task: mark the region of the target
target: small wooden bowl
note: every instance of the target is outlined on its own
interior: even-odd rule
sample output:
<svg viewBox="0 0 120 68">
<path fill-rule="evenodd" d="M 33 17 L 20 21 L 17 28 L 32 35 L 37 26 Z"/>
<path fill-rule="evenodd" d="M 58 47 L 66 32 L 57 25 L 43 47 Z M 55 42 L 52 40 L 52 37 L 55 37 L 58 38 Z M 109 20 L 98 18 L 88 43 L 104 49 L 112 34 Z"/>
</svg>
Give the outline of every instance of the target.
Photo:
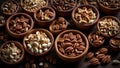
<svg viewBox="0 0 120 68">
<path fill-rule="evenodd" d="M 60 33 L 57 37 L 55 41 L 55 50 L 58 56 L 58 57 L 67 62 L 73 62 L 81 60 L 87 53 L 87 52 L 89 48 L 89 43 L 86 36 L 81 32 L 80 31 L 71 29 L 72 30 L 66 30 Z M 78 56 L 72 57 L 67 56 L 61 53 L 58 48 L 58 40 L 62 37 L 63 37 L 64 34 L 69 33 L 72 32 L 74 34 L 79 34 L 84 41 L 85 43 L 85 51 L 84 49 L 83 53 L 79 54 Z"/>
<path fill-rule="evenodd" d="M 38 29 L 33 29 L 24 37 L 23 42 L 24 47 L 27 53 L 31 54 L 29 55 L 38 56 L 43 56 L 50 52 L 51 48 L 52 49 L 54 42 L 54 38 L 52 34 L 52 33 L 45 29 L 40 28 Z M 48 50 L 42 53 L 33 53 L 31 50 L 30 52 L 30 48 L 29 50 L 28 48 L 25 41 L 26 37 L 28 37 L 28 35 L 33 34 L 37 33 L 35 32 L 37 31 L 41 31 L 45 33 L 49 38 L 51 42 L 51 44 Z"/>
<path fill-rule="evenodd" d="M 88 36 L 88 40 L 90 44 L 94 47 L 98 47 L 102 46 L 102 45 L 105 41 L 105 39 L 98 31 L 95 31 L 91 32 Z M 91 41 L 91 40 L 93 37 L 91 36 L 95 35 L 97 34 L 98 37 L 101 37 L 99 36 L 103 37 L 103 40 L 101 40 L 101 43 L 97 44 L 96 44 Z M 95 40 L 96 42 L 97 43 L 97 42 L 94 38 L 94 42 Z"/>
<path fill-rule="evenodd" d="M 6 64 L 10 64 L 11 65 L 20 63 L 23 59 L 24 57 L 24 55 L 25 51 L 24 53 L 24 48 L 22 44 L 17 41 L 8 41 L 4 43 L 3 43 L 0 48 L 1 51 L 0 56 L 1 61 L 5 63 Z M 6 47 L 7 43 L 8 45 L 10 43 L 15 43 L 16 45 L 14 46 L 17 46 L 20 50 L 21 48 L 22 53 L 21 51 L 21 56 L 22 57 L 18 58 L 18 60 L 12 63 L 7 61 L 3 58 L 2 51 L 2 49 Z M 8 60 L 10 60 L 9 58 Z"/>
<path fill-rule="evenodd" d="M 71 7 L 73 8 L 66 10 L 60 10 L 56 9 L 56 5 L 53 4 L 54 0 L 50 0 L 50 4 L 55 10 L 57 14 L 57 15 L 65 17 L 70 16 L 72 11 L 77 5 L 77 1 L 75 0 L 75 5 Z M 61 4 L 60 2 L 59 4 Z"/>
<path fill-rule="evenodd" d="M 9 16 L 14 14 L 17 13 L 19 11 L 19 6 L 18 3 L 15 0 L 9 0 L 5 2 L 1 5 L 1 10 L 3 13 L 4 14 L 6 15 Z M 10 3 L 10 2 L 13 2 L 14 4 L 16 4 L 17 7 L 16 10 L 12 13 L 3 12 L 3 10 L 5 10 L 4 7 L 6 3 Z M 11 6 L 8 6 L 8 7 L 11 7 L 9 10 L 11 9 L 12 11 L 13 9 L 11 9 L 12 7 Z M 14 5 L 13 7 L 15 7 Z"/>
<path fill-rule="evenodd" d="M 23 13 L 17 13 L 9 17 L 6 23 L 6 29 L 9 35 L 10 34 L 12 37 L 17 38 L 22 38 L 34 27 L 34 23 L 31 17 L 32 16 L 27 15 L 29 14 Z M 23 33 L 18 34 L 10 30 L 10 26 L 8 25 L 10 25 L 10 21 L 16 17 L 21 17 L 19 16 L 23 16 L 29 19 L 30 23 L 30 28 L 28 29 L 29 30 Z"/>
<path fill-rule="evenodd" d="M 97 0 L 97 4 L 98 6 L 101 10 L 102 11 L 107 14 L 116 14 L 120 11 L 120 7 L 118 8 L 110 8 L 106 6 L 105 6 L 102 4 L 101 4 L 100 0 Z"/>
<path fill-rule="evenodd" d="M 114 51 L 120 51 L 120 45 L 119 42 L 120 44 L 120 38 L 114 37 L 115 38 L 111 38 L 109 42 L 109 44 L 110 48 Z M 115 44 L 118 43 L 117 45 L 119 46 L 119 47 L 118 47 L 113 44 Z M 117 40 L 117 42 L 114 41 Z M 113 42 L 114 42 L 114 43 L 113 43 Z"/>
<path fill-rule="evenodd" d="M 35 11 L 36 12 L 38 9 L 41 8 L 41 6 L 37 6 L 37 8 L 36 9 L 30 9 L 30 10 L 28 10 L 24 7 L 26 5 L 23 2 L 24 0 L 22 0 L 20 1 L 20 4 L 23 10 L 29 14 L 33 15 Z M 46 5 L 43 6 L 48 6 L 48 0 L 45 0 L 46 3 Z M 44 7 L 42 6 L 42 7 Z M 37 0 L 36 1 L 37 1 Z M 39 2 L 39 1 L 38 1 Z"/>
<path fill-rule="evenodd" d="M 97 28 L 98 30 L 101 34 L 102 35 L 107 38 L 110 38 L 115 36 L 119 34 L 120 30 L 120 23 L 119 19 L 113 16 L 105 16 L 100 19 L 99 20 L 97 24 Z M 104 33 L 100 30 L 100 26 L 98 25 L 100 25 L 100 21 L 105 19 L 109 19 L 109 18 L 116 21 L 118 23 L 119 27 L 119 29 L 117 33 L 112 35 L 111 36 Z M 108 27 L 107 26 L 107 28 L 108 28 Z"/>
<path fill-rule="evenodd" d="M 55 18 L 56 17 L 56 13 L 54 9 L 50 7 L 41 7 L 41 8 L 37 10 L 34 14 L 34 17 L 37 23 L 40 27 L 48 27 L 52 22 Z M 37 17 L 37 13 L 41 11 L 39 10 L 45 11 L 46 10 L 49 9 L 49 11 L 53 12 L 53 17 L 49 20 L 39 20 Z"/>
<path fill-rule="evenodd" d="M 94 24 L 95 26 L 98 20 L 100 15 L 99 16 L 99 12 L 97 8 L 92 5 L 79 5 L 81 6 L 77 6 L 72 12 L 72 18 L 73 22 L 76 26 L 78 28 L 81 30 L 85 30 L 90 29 L 94 27 Z M 80 24 L 75 18 L 75 14 L 78 8 L 83 8 L 81 7 L 92 8 L 93 12 L 96 14 L 96 18 L 92 23 Z"/>
</svg>

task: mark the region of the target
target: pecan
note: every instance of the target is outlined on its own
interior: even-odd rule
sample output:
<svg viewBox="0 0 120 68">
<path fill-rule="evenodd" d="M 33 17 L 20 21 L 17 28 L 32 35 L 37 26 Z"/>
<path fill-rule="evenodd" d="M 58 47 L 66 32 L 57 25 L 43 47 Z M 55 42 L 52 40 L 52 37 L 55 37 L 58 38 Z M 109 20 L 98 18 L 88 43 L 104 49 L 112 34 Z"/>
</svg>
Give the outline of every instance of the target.
<svg viewBox="0 0 120 68">
<path fill-rule="evenodd" d="M 65 50 L 66 53 L 73 53 L 74 51 L 74 49 L 71 45 L 69 48 L 68 46 Z"/>
<path fill-rule="evenodd" d="M 99 51 L 100 53 L 105 54 L 109 51 L 108 50 L 107 48 L 101 48 Z"/>
<path fill-rule="evenodd" d="M 93 58 L 89 61 L 92 65 L 96 65 L 100 64 L 99 60 L 97 58 Z"/>
<path fill-rule="evenodd" d="M 111 56 L 109 55 L 106 55 L 104 58 L 103 56 L 102 63 L 109 63 L 111 60 Z"/>
<path fill-rule="evenodd" d="M 94 57 L 94 53 L 93 52 L 89 52 L 86 56 L 86 58 L 90 59 Z"/>
<path fill-rule="evenodd" d="M 101 59 L 102 59 L 106 56 L 103 54 L 98 54 L 96 57 L 96 58 Z"/>
</svg>

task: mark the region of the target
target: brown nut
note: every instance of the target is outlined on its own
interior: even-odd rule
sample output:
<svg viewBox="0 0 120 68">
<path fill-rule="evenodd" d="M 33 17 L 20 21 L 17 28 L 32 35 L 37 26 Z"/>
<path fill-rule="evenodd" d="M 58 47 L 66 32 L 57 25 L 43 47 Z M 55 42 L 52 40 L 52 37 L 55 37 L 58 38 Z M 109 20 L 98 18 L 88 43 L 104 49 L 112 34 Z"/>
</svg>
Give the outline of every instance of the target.
<svg viewBox="0 0 120 68">
<path fill-rule="evenodd" d="M 99 59 L 95 58 L 93 58 L 89 61 L 92 65 L 96 65 L 100 64 Z"/>
<path fill-rule="evenodd" d="M 99 51 L 100 53 L 105 54 L 109 51 L 108 50 L 107 48 L 101 48 Z"/>
<path fill-rule="evenodd" d="M 94 57 L 94 53 L 93 52 L 89 52 L 86 56 L 87 59 L 90 59 Z"/>
<path fill-rule="evenodd" d="M 104 58 L 103 56 L 102 63 L 109 63 L 111 60 L 111 56 L 109 55 L 106 55 Z"/>
<path fill-rule="evenodd" d="M 99 59 L 99 60 L 104 58 L 106 56 L 103 54 L 99 54 L 95 57 Z"/>
</svg>

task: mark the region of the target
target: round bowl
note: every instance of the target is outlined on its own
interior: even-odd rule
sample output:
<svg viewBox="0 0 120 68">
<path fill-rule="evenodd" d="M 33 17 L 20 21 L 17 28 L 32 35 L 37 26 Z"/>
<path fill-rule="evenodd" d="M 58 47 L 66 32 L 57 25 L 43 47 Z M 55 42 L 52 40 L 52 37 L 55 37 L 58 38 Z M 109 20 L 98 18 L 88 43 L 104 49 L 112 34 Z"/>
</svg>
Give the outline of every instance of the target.
<svg viewBox="0 0 120 68">
<path fill-rule="evenodd" d="M 14 14 L 18 12 L 19 11 L 19 7 L 18 3 L 14 0 L 9 0 L 7 1 L 3 3 L 2 2 L 1 9 L 2 13 L 9 16 Z"/>
<path fill-rule="evenodd" d="M 1 52 L 0 50 L 1 53 L 0 54 L 1 61 L 5 63 L 6 64 L 17 64 L 21 62 L 23 60 L 24 56 L 24 48 L 22 44 L 17 41 L 8 41 L 4 43 L 3 43 L 0 48 Z M 6 57 L 6 58 L 5 59 L 5 57 Z"/>
<path fill-rule="evenodd" d="M 102 46 L 105 41 L 105 37 L 100 34 L 100 32 L 96 31 L 91 32 L 88 36 L 88 40 L 90 44 L 94 47 L 98 47 Z"/>
<path fill-rule="evenodd" d="M 59 15 L 59 16 L 65 16 L 66 17 L 66 16 L 70 16 L 73 9 L 77 6 L 77 1 L 76 0 L 72 0 L 72 2 L 71 3 L 69 1 L 71 1 L 71 0 L 68 1 L 66 1 L 66 4 L 65 1 L 62 1 L 62 0 L 57 0 L 57 1 L 56 0 L 50 0 L 50 4 L 55 10 L 58 16 Z M 65 6 L 65 5 L 68 5 L 68 6 Z M 70 6 L 68 7 L 68 6 Z"/>
<path fill-rule="evenodd" d="M 54 9 L 50 7 L 41 7 L 41 8 L 37 10 L 34 14 L 34 17 L 38 25 L 42 27 L 48 27 L 55 18 L 56 17 L 56 13 Z"/>
<path fill-rule="evenodd" d="M 73 22 L 76 26 L 78 28 L 81 30 L 84 30 L 93 28 L 95 24 L 96 24 L 98 20 L 100 15 L 99 16 L 99 12 L 97 8 L 92 5 L 79 5 L 81 6 L 77 6 L 72 12 L 72 18 Z M 88 10 L 88 12 L 91 11 L 89 12 L 91 13 L 86 13 L 87 11 L 85 10 Z M 89 15 L 92 14 L 91 16 Z"/>
<path fill-rule="evenodd" d="M 100 35 L 104 35 L 103 36 L 108 38 L 113 37 L 119 34 L 120 30 L 120 23 L 119 19 L 113 16 L 105 16 L 100 19 L 99 20 L 97 24 L 97 27 L 98 31 L 102 34 Z M 103 22 L 102 23 L 102 21 L 103 21 Z"/>
<path fill-rule="evenodd" d="M 61 32 L 67 29 L 67 28 L 69 24 L 67 20 L 63 17 L 58 17 L 58 19 L 54 20 L 50 26 L 49 27 L 50 32 L 54 33 L 52 34 L 56 36 Z"/>
<path fill-rule="evenodd" d="M 33 29 L 29 32 L 30 33 L 26 35 L 23 40 L 23 44 L 26 51 L 27 52 L 31 55 L 36 56 L 44 56 L 45 55 L 52 49 L 54 41 L 54 37 L 53 37 L 52 33 L 45 29 L 39 28 L 41 29 Z"/>
<path fill-rule="evenodd" d="M 120 3 L 119 2 L 115 2 L 115 0 L 113 1 L 114 3 L 110 3 L 110 0 L 107 0 L 108 2 L 104 2 L 105 1 L 97 0 L 97 4 L 101 11 L 103 11 L 104 13 L 106 13 L 106 14 L 115 14 L 118 13 L 120 11 Z M 118 3 L 119 6 L 116 8 L 115 5 L 118 5 L 116 3 Z M 107 7 L 110 6 L 109 3 L 111 4 L 111 7 Z M 106 5 L 102 5 L 106 3 Z M 107 6 L 108 3 L 108 6 Z M 112 1 L 112 0 L 111 1 Z M 119 1 L 119 0 L 118 1 Z M 103 2 L 104 2 L 104 3 Z M 109 3 L 108 2 L 109 2 Z"/>
<path fill-rule="evenodd" d="M 114 37 L 115 38 L 111 38 L 109 42 L 109 44 L 110 48 L 114 51 L 120 51 L 120 38 Z"/>
<path fill-rule="evenodd" d="M 55 50 L 58 56 L 58 57 L 67 62 L 73 62 L 78 61 L 83 58 L 86 54 L 88 50 L 89 46 L 88 40 L 87 39 L 85 35 L 81 32 L 80 31 L 71 29 L 72 30 L 66 30 L 60 33 L 57 37 L 55 41 Z"/>
<path fill-rule="evenodd" d="M 32 16 L 27 15 L 29 14 L 21 13 L 17 13 L 9 17 L 6 23 L 6 29 L 9 35 L 10 34 L 12 37 L 17 38 L 23 38 L 25 34 L 26 35 L 34 26 L 34 23 L 31 17 Z"/>
<path fill-rule="evenodd" d="M 44 6 L 48 6 L 48 0 L 21 0 L 20 2 L 21 6 L 25 12 L 30 13 L 28 14 L 33 14 L 35 12 L 40 8 Z"/>
</svg>

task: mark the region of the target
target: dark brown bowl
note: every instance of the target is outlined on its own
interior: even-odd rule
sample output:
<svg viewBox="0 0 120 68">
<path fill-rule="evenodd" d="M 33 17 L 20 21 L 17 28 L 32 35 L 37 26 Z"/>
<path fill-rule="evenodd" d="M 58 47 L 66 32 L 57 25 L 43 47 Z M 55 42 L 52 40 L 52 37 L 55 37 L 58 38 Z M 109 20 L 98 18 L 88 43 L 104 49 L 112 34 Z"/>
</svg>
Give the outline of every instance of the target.
<svg viewBox="0 0 120 68">
<path fill-rule="evenodd" d="M 89 43 L 86 36 L 81 32 L 80 31 L 71 29 L 72 30 L 66 30 L 59 34 L 56 39 L 55 42 L 55 50 L 58 56 L 63 60 L 67 62 L 71 62 L 80 61 L 80 59 L 81 59 L 85 56 L 87 52 L 89 47 Z M 85 47 L 84 51 L 80 54 L 75 56 L 68 56 L 64 54 L 59 50 L 60 48 L 58 47 L 63 47 L 64 45 L 62 46 L 63 45 L 58 44 L 60 41 L 64 43 L 63 44 L 65 43 L 63 41 L 66 39 L 61 40 L 61 39 L 65 33 L 66 35 L 68 33 L 79 34 L 80 35 L 84 42 Z M 66 47 L 70 45 L 68 44 L 69 45 L 65 45 L 65 48 Z M 68 41 L 68 43 L 72 42 L 70 41 Z M 81 38 L 79 37 L 78 37 L 79 39 Z M 73 36 L 68 36 L 71 37 Z M 61 50 L 64 52 L 62 49 Z M 76 38 L 77 38 L 77 37 L 76 36 Z M 67 40 L 66 41 L 67 43 Z M 79 43 L 79 45 L 80 45 L 80 44 Z M 83 46 L 83 45 L 82 44 L 82 46 Z"/>
<path fill-rule="evenodd" d="M 37 24 L 42 27 L 48 27 L 52 22 L 55 18 L 56 17 L 56 13 L 54 9 L 50 7 L 41 7 L 41 8 L 37 10 L 34 14 L 34 18 L 35 18 Z M 50 18 L 49 20 L 42 20 L 38 19 L 37 13 L 38 15 L 41 9 L 45 14 L 45 11 L 48 10 L 51 12 L 47 12 L 46 11 L 47 16 L 48 14 Z M 50 14 L 52 13 L 49 13 L 52 12 L 53 13 L 51 18 Z"/>
<path fill-rule="evenodd" d="M 105 38 L 99 33 L 101 32 L 95 31 L 91 32 L 88 36 L 88 40 L 90 44 L 94 47 L 98 47 L 102 46 L 105 41 Z"/>
<path fill-rule="evenodd" d="M 81 30 L 84 30 L 93 28 L 94 26 L 97 22 L 99 18 L 99 12 L 97 8 L 92 5 L 80 5 L 82 6 L 77 6 L 72 12 L 72 18 L 73 22 L 76 26 L 78 28 Z M 88 22 L 84 24 L 78 22 L 75 18 L 75 13 L 76 13 L 78 8 L 83 8 L 81 7 L 92 8 L 93 12 L 96 14 L 96 18 L 93 22 L 89 23 Z"/>
<path fill-rule="evenodd" d="M 31 55 L 36 56 L 43 56 L 47 54 L 49 51 L 50 53 L 51 48 L 52 49 L 54 41 L 54 37 L 53 37 L 52 33 L 45 29 L 39 28 L 41 29 L 33 29 L 29 32 L 30 33 L 26 35 L 23 40 L 23 44 L 26 51 L 27 52 Z M 28 44 L 26 40 L 27 37 L 31 34 L 36 34 L 37 31 L 40 31 L 45 33 L 50 40 L 51 43 L 50 46 L 47 51 L 45 51 L 41 53 L 37 53 L 33 52 L 28 48 L 27 44 Z M 28 41 L 30 41 L 29 38 Z M 36 39 L 36 41 L 37 41 L 37 40 Z M 42 41 L 41 40 L 41 42 L 42 42 Z M 39 46 L 40 46 L 40 45 L 39 44 Z M 40 49 L 39 48 L 39 50 L 40 50 Z"/>
<path fill-rule="evenodd" d="M 37 5 L 37 8 L 33 9 L 32 8 L 30 9 L 29 10 L 25 8 L 26 5 L 28 9 L 29 6 L 30 8 L 31 6 L 25 4 L 29 2 L 23 3 L 25 2 L 22 2 L 26 0 L 21 0 L 20 3 L 23 10 L 28 13 L 32 15 L 35 13 L 33 12 L 36 12 L 39 8 L 44 7 L 40 5 Z M 48 0 L 44 0 L 46 3 L 44 6 L 48 6 Z M 42 2 L 41 2 L 38 0 L 39 1 L 35 0 L 36 1 L 33 0 L 33 2 L 39 3 L 37 2 L 44 3 Z M 33 7 L 32 3 L 31 1 L 31 4 Z M 27 0 L 29 1 L 31 0 Z"/>
<path fill-rule="evenodd" d="M 17 13 L 13 15 L 8 18 L 7 22 L 6 22 L 6 29 L 9 35 L 10 34 L 11 36 L 15 38 L 23 38 L 25 34 L 26 35 L 34 27 L 34 23 L 32 19 L 31 16 L 29 16 L 28 14 L 25 13 Z M 15 20 L 15 18 L 19 17 L 19 20 L 21 16 L 24 16 L 28 20 L 28 23 L 27 24 L 29 24 L 29 27 L 27 31 L 26 30 L 24 32 L 17 33 L 17 31 L 20 31 L 20 30 L 17 30 L 19 28 L 19 26 L 15 26 L 12 30 L 10 29 L 10 24 L 12 20 Z M 20 29 L 22 30 L 23 29 L 23 25 L 25 26 L 26 24 L 23 24 L 23 22 L 22 22 L 22 24 L 19 25 L 22 26 Z M 21 23 L 21 21 L 24 21 L 25 19 L 20 21 L 19 23 Z M 13 32 L 12 30 L 14 29 L 14 30 L 16 30 L 16 31 Z M 12 25 L 13 26 L 13 24 Z M 17 22 L 18 23 L 18 22 Z M 11 27 L 12 28 L 12 27 Z M 18 27 L 18 28 L 17 28 Z M 26 27 L 27 28 L 27 27 Z"/>
<path fill-rule="evenodd" d="M 103 35 L 104 37 L 110 38 L 113 37 L 119 34 L 120 31 L 120 22 L 119 19 L 113 16 L 104 16 L 104 17 L 102 17 L 101 19 L 99 19 L 98 23 L 97 23 L 97 29 L 98 29 L 98 31 L 101 33 L 101 35 Z M 107 26 L 107 27 L 103 27 L 101 28 L 100 25 L 101 20 L 104 20 L 104 19 L 111 19 L 117 22 L 118 26 L 116 27 L 117 28 L 117 30 L 115 29 L 115 26 L 113 27 L 114 26 L 109 24 L 109 26 L 111 26 L 109 27 Z M 106 32 L 106 34 L 103 31 L 101 31 L 102 28 L 110 28 L 109 30 L 111 30 L 114 31 L 114 34 L 111 34 L 112 32 L 111 33 Z M 108 31 L 108 29 L 105 29 L 106 31 Z M 104 26 L 104 25 L 101 25 Z M 110 23 L 108 22 L 108 23 Z M 115 25 L 115 24 L 114 24 Z M 111 28 L 110 27 L 111 27 Z"/>
<path fill-rule="evenodd" d="M 7 15 L 9 16 L 12 15 L 18 12 L 19 11 L 19 6 L 18 3 L 15 0 L 9 0 L 5 2 L 1 5 L 1 10 L 3 12 L 3 14 Z M 7 3 L 10 3 L 10 4 L 13 3 L 12 6 L 9 5 L 6 5 Z M 4 8 L 5 6 L 6 8 Z M 13 11 L 13 9 L 15 10 Z M 9 9 L 8 8 L 9 7 Z M 16 5 L 16 6 L 15 5 Z M 15 8 L 16 8 L 16 9 Z M 9 10 L 9 11 L 8 11 Z M 12 11 L 13 11 L 13 12 Z M 8 13 L 9 12 L 9 13 Z"/>
<path fill-rule="evenodd" d="M 52 21 L 51 25 L 49 27 L 50 32 L 53 33 L 53 35 L 57 36 L 58 34 L 61 33 L 62 31 L 66 30 L 69 24 L 68 21 L 64 18 L 64 21 L 65 23 L 63 24 L 63 22 L 60 22 L 58 21 L 59 18 L 62 18 L 63 19 L 63 17 L 59 17 L 58 19 L 55 20 L 54 21 Z M 57 25 L 59 26 L 58 29 L 56 29 L 57 27 L 54 26 Z M 60 23 L 62 26 L 60 27 Z M 52 28 L 55 28 L 55 29 Z M 62 24 L 61 23 L 62 23 Z M 56 30 L 55 29 L 56 29 Z"/>
<path fill-rule="evenodd" d="M 11 64 L 9 65 L 13 64 L 17 64 L 19 63 L 23 60 L 24 56 L 24 52 L 25 54 L 24 49 L 24 48 L 22 44 L 16 41 L 8 41 L 4 43 L 3 43 L 0 48 L 1 51 L 0 52 L 0 57 L 1 61 L 5 63 L 6 64 Z M 14 43 L 16 47 L 20 49 L 21 51 L 21 53 L 19 54 L 21 54 L 19 58 L 14 62 L 7 61 L 9 60 L 14 61 L 11 59 L 6 60 L 3 56 L 3 53 L 2 52 L 5 51 L 1 49 L 8 47 L 9 46 L 11 46 L 6 44 L 10 44 L 10 43 Z M 11 51 L 7 51 L 10 53 L 11 53 Z M 5 55 L 10 55 L 8 53 Z M 11 44 L 11 45 L 12 45 L 13 44 Z M 14 49 L 14 51 L 15 51 L 15 50 Z M 5 53 L 6 52 L 4 52 L 4 53 Z M 9 58 L 10 58 L 10 57 L 9 56 Z"/>
<path fill-rule="evenodd" d="M 102 11 L 107 14 L 115 14 L 119 12 L 120 10 L 120 6 L 117 8 L 110 8 L 104 5 L 99 1 L 101 0 L 97 0 L 97 4 L 101 11 Z M 111 4 L 112 4 L 112 3 L 111 2 Z M 114 3 L 114 5 L 115 5 L 115 4 Z"/>
<path fill-rule="evenodd" d="M 70 8 L 66 10 L 60 10 L 60 9 L 56 8 L 56 6 L 58 6 L 58 4 L 59 4 L 63 6 L 63 4 L 60 3 L 60 2 L 58 2 L 58 4 L 56 5 L 54 3 L 55 0 L 50 0 L 50 4 L 55 10 L 58 16 L 59 15 L 59 16 L 63 16 L 64 17 L 70 16 L 73 9 L 77 6 L 77 1 L 76 0 L 74 0 L 75 2 L 74 2 L 74 6 L 72 6 L 70 5 L 70 3 L 68 3 L 70 7 L 71 6 L 72 8 Z M 62 0 L 59 0 L 59 1 L 62 1 Z M 64 8 L 62 7 L 62 9 Z M 63 1 L 64 2 L 64 1 Z M 65 4 L 64 4 L 65 5 Z"/>
<path fill-rule="evenodd" d="M 115 38 L 111 38 L 109 42 L 109 44 L 110 48 L 114 51 L 120 51 L 120 38 L 114 37 Z"/>
</svg>

